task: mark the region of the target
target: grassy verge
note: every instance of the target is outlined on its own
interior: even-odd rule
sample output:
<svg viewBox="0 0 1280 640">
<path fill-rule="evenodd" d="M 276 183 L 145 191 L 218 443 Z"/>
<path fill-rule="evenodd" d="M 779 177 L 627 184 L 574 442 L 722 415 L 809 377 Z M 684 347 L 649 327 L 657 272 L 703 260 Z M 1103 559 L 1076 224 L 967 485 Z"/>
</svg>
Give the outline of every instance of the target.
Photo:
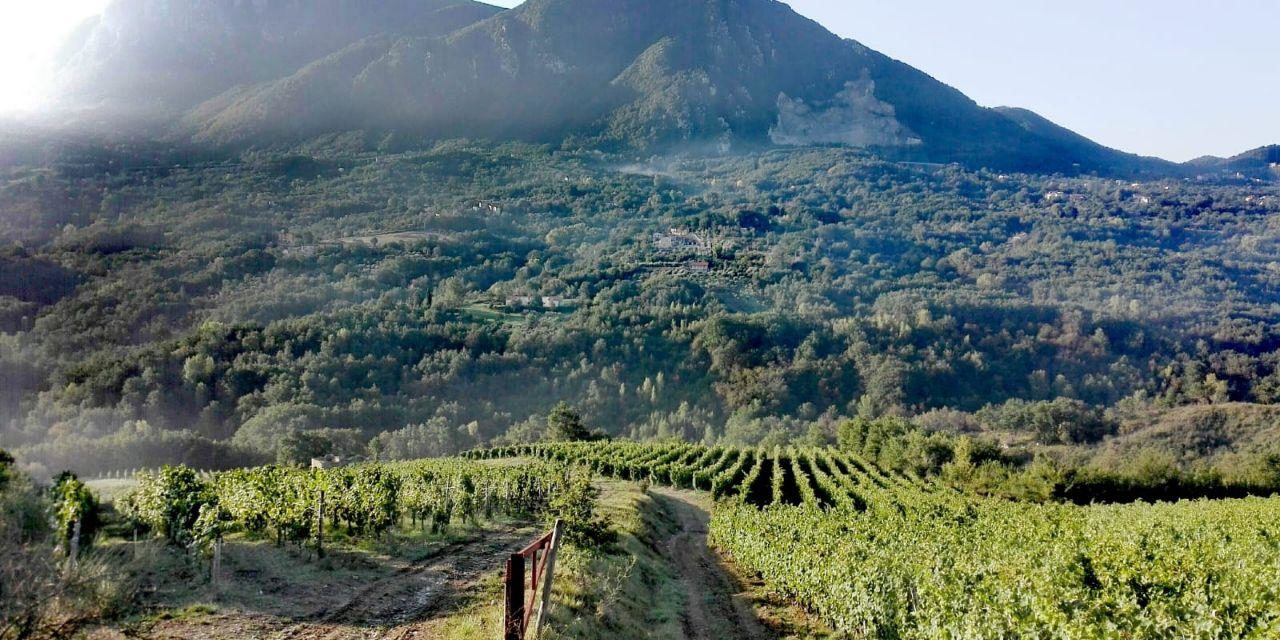
<svg viewBox="0 0 1280 640">
<path fill-rule="evenodd" d="M 602 480 L 598 484 L 602 491 L 598 508 L 618 532 L 617 544 L 607 549 L 583 549 L 572 545 L 566 546 L 558 564 L 553 595 L 553 606 L 547 619 L 543 640 L 577 638 L 611 638 L 622 639 L 683 638 L 680 616 L 682 599 L 676 579 L 661 554 L 661 540 L 670 535 L 673 526 L 659 505 L 635 483 Z"/>
<path fill-rule="evenodd" d="M 684 603 L 680 576 L 663 552 L 668 539 L 680 532 L 675 515 L 638 483 L 612 480 L 598 480 L 601 493 L 598 509 L 618 534 L 617 544 L 607 549 L 585 549 L 571 545 L 566 546 L 557 569 L 552 608 L 542 640 L 584 640 L 602 638 L 637 639 L 680 639 L 686 636 L 681 616 Z M 724 565 L 742 587 L 745 599 L 751 603 L 766 630 L 765 637 L 781 640 L 826 640 L 839 637 L 829 627 L 770 590 L 766 584 L 726 559 Z M 711 508 L 709 497 L 704 507 Z"/>
<path fill-rule="evenodd" d="M 441 619 L 432 630 L 437 638 L 452 640 L 492 640 L 499 637 L 502 624 L 502 601 L 503 591 L 501 574 L 494 574 L 484 581 L 481 585 L 457 611 Z"/>
<path fill-rule="evenodd" d="M 393 575 L 455 543 L 482 538 L 490 531 L 519 524 L 502 518 L 493 522 L 454 525 L 440 535 L 418 530 L 395 531 L 376 541 L 354 541 L 337 534 L 327 542 L 325 558 L 317 558 L 313 548 L 288 545 L 278 548 L 272 541 L 243 534 L 234 535 L 225 542 L 221 578 L 216 585 L 210 579 L 208 561 L 157 540 L 147 539 L 134 543 L 115 538 L 103 541 L 99 549 L 116 565 L 113 573 L 135 587 L 129 601 L 105 624 L 137 637 L 162 636 L 171 631 L 180 635 L 196 624 L 227 631 L 225 637 L 257 632 L 274 625 L 317 620 L 344 604 L 370 584 Z M 501 577 L 494 575 L 467 597 L 454 612 L 440 621 L 441 638 L 495 638 L 500 624 Z M 263 627 L 245 628 L 246 620 L 260 620 Z"/>
</svg>

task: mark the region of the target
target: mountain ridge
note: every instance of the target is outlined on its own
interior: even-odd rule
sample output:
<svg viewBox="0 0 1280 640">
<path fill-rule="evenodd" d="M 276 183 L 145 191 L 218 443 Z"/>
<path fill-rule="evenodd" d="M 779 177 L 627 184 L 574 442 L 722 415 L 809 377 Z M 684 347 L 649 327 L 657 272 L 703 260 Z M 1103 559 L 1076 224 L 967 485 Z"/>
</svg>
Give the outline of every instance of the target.
<svg viewBox="0 0 1280 640">
<path fill-rule="evenodd" d="M 112 0 L 101 15 L 85 21 L 62 45 L 55 74 L 55 95 L 64 102 L 81 105 L 104 101 L 161 115 L 184 111 L 239 85 L 257 83 L 286 76 L 323 57 L 367 37 L 395 33 L 445 34 L 502 10 L 470 0 L 380 0 L 371 3 L 352 0 Z"/>
<path fill-rule="evenodd" d="M 340 25 L 315 14 L 303 0 L 197 0 L 184 6 L 168 0 L 115 0 L 101 19 L 85 24 L 67 46 L 58 82 L 66 99 L 103 106 L 105 112 L 142 113 L 147 121 L 162 124 L 172 139 L 231 149 L 357 130 L 403 134 L 421 139 L 463 137 L 577 144 L 611 150 L 650 152 L 708 145 L 722 151 L 763 146 L 846 145 L 905 160 L 958 163 L 1010 170 L 1071 173 L 1168 174 L 1182 170 L 1177 164 L 1107 148 L 1023 109 L 986 108 L 924 72 L 831 32 L 776 0 L 531 0 L 509 11 L 467 0 L 381 0 L 363 5 L 352 0 L 317 0 L 337 18 L 349 17 L 355 5 L 372 8 Z M 243 69 L 245 59 L 266 58 L 259 69 Z M 109 35 L 134 34 L 127 42 Z"/>
</svg>

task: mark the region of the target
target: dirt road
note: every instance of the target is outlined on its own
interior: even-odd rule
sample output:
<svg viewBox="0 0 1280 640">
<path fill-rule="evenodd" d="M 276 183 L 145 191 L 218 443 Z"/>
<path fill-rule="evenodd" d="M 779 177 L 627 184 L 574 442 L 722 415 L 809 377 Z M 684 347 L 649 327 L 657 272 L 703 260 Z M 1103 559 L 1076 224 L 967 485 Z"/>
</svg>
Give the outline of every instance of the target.
<svg viewBox="0 0 1280 640">
<path fill-rule="evenodd" d="M 482 580 L 500 570 L 505 559 L 512 551 L 521 548 L 533 534 L 532 530 L 506 530 L 475 541 L 460 542 L 446 547 L 426 560 L 415 564 L 389 577 L 372 584 L 318 622 L 303 622 L 287 628 L 277 636 L 278 640 L 340 640 L 371 639 L 402 640 L 433 637 L 432 628 L 437 614 L 452 610 L 462 603 L 469 592 L 474 591 Z"/>
<path fill-rule="evenodd" d="M 134 638 L 200 640 L 239 639 L 284 640 L 402 640 L 436 638 L 445 618 L 470 604 L 470 599 L 483 590 L 481 584 L 499 574 L 508 555 L 522 547 L 538 533 L 532 527 L 508 527 L 442 546 L 420 561 L 405 564 L 383 577 L 354 586 L 335 582 L 322 594 L 311 589 L 283 589 L 272 611 L 225 609 L 207 617 L 163 619 L 150 628 L 129 634 Z M 122 636 L 103 633 L 92 638 L 114 639 Z"/>
<path fill-rule="evenodd" d="M 670 515 L 679 528 L 666 542 L 665 553 L 678 573 L 685 597 L 685 606 L 682 617 L 685 637 L 694 640 L 772 640 L 778 635 L 764 626 L 738 580 L 708 545 L 709 501 L 705 494 L 654 487 L 650 492 Z"/>
</svg>

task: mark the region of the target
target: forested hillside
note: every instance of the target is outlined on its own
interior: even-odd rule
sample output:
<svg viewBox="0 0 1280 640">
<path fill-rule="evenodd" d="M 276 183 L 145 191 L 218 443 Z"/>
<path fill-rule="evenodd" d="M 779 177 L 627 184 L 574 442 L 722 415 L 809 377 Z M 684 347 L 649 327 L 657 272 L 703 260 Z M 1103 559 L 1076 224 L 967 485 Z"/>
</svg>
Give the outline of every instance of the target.
<svg viewBox="0 0 1280 640">
<path fill-rule="evenodd" d="M 1280 335 L 1276 328 L 1280 189 L 1245 178 L 1135 182 L 1093 177 L 1047 177 L 890 162 L 844 148 L 774 151 L 733 158 L 635 159 L 514 144 L 447 143 L 409 152 L 355 134 L 324 139 L 286 154 L 250 153 L 227 160 L 196 160 L 164 150 L 52 153 L 48 162 L 9 165 L 0 176 L 0 331 L 0 445 L 49 470 L 109 471 L 169 460 L 216 467 L 334 450 L 393 459 L 445 454 L 480 445 L 537 439 L 552 405 L 567 400 L 591 427 L 636 438 L 677 437 L 726 444 L 833 441 L 842 418 L 908 416 L 931 430 L 983 434 L 1011 447 L 1069 451 L 1108 438 L 1106 457 L 1118 461 L 1155 447 L 1175 465 L 1266 453 L 1264 406 L 1280 401 Z M 1168 412 L 1190 404 L 1220 407 L 1202 414 Z"/>
</svg>

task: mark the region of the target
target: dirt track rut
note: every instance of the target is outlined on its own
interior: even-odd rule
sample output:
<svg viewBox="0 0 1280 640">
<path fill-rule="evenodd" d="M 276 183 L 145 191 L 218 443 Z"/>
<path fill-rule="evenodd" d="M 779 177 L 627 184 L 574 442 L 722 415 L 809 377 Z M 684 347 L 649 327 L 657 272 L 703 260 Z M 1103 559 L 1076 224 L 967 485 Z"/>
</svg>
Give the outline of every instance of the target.
<svg viewBox="0 0 1280 640">
<path fill-rule="evenodd" d="M 507 530 L 488 535 L 482 540 L 456 543 L 442 549 L 425 560 L 407 567 L 396 574 L 373 583 L 319 621 L 294 624 L 275 637 L 279 640 L 346 640 L 431 638 L 432 619 L 455 608 L 487 576 L 499 570 L 508 554 L 523 545 L 531 530 Z"/>
<path fill-rule="evenodd" d="M 753 606 L 744 594 L 744 590 L 717 554 L 707 546 L 709 515 L 706 497 L 690 492 L 665 489 L 650 489 L 680 528 L 666 543 L 665 553 L 678 573 L 685 598 L 682 620 L 685 637 L 694 640 L 771 640 L 778 637 L 761 623 Z"/>
</svg>

